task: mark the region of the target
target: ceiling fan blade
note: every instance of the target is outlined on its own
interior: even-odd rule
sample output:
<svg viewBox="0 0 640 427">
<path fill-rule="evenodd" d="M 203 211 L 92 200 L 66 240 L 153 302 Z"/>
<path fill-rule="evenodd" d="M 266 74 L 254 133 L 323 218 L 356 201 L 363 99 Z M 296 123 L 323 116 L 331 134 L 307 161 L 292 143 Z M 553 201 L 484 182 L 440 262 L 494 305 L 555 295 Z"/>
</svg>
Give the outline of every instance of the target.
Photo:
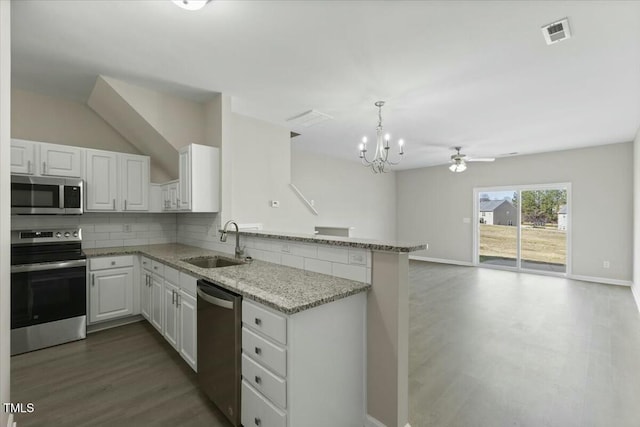
<svg viewBox="0 0 640 427">
<path fill-rule="evenodd" d="M 471 162 L 491 162 L 495 161 L 495 158 L 468 158 L 470 159 L 466 159 L 466 161 Z"/>
</svg>

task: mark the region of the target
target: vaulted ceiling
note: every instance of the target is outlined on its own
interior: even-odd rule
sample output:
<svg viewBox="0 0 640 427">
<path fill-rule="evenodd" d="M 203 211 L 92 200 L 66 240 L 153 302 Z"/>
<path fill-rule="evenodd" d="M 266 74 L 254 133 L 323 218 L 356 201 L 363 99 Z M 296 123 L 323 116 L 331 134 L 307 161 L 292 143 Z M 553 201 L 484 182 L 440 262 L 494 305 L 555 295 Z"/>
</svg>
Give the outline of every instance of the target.
<svg viewBox="0 0 640 427">
<path fill-rule="evenodd" d="M 356 160 L 358 143 L 364 134 L 374 135 L 377 117 L 374 101 L 386 100 L 383 116 L 386 130 L 407 143 L 404 169 L 447 162 L 451 146 L 462 145 L 470 156 L 499 156 L 515 152 L 521 154 L 630 141 L 640 125 L 640 2 L 622 1 L 494 1 L 213 1 L 199 12 L 183 11 L 167 0 L 83 1 L 25 0 L 12 2 L 13 82 L 19 88 L 86 101 L 99 73 L 200 101 L 217 92 L 232 95 L 234 111 L 286 126 L 286 119 L 313 108 L 334 118 L 309 128 L 291 128 L 301 133 L 293 142 L 302 149 Z M 543 39 L 540 27 L 568 16 L 574 37 L 549 47 Z"/>
</svg>

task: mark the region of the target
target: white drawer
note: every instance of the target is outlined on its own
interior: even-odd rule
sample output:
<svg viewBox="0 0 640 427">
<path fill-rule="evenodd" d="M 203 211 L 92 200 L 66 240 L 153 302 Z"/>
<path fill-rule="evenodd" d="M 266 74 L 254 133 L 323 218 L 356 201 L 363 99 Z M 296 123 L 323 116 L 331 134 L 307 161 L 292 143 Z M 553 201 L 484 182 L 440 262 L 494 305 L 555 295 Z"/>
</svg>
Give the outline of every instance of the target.
<svg viewBox="0 0 640 427">
<path fill-rule="evenodd" d="M 152 260 L 152 272 L 161 276 L 164 277 L 164 264 L 154 260 Z"/>
<path fill-rule="evenodd" d="M 286 413 L 278 409 L 243 380 L 242 383 L 241 400 L 241 422 L 244 427 L 286 427 Z"/>
<path fill-rule="evenodd" d="M 269 399 L 272 402 L 282 408 L 286 408 L 286 381 L 270 372 L 243 353 L 242 358 L 242 377 L 256 389 Z"/>
<path fill-rule="evenodd" d="M 246 354 L 250 354 L 252 358 L 282 376 L 286 376 L 286 350 L 268 341 L 245 327 L 242 327 L 242 349 Z"/>
<path fill-rule="evenodd" d="M 286 344 L 286 319 L 284 316 L 276 314 L 246 300 L 243 300 L 242 313 L 242 321 L 248 326 L 283 344 Z"/>
<path fill-rule="evenodd" d="M 97 270 L 133 266 L 133 256 L 128 255 L 126 256 L 118 256 L 108 257 L 92 258 L 90 261 L 90 270 Z"/>
<path fill-rule="evenodd" d="M 146 257 L 142 256 L 141 259 L 141 265 L 142 269 L 151 270 L 152 270 L 152 260 Z"/>
<path fill-rule="evenodd" d="M 165 265 L 164 268 L 164 279 L 168 281 L 177 286 L 179 286 L 179 271 L 175 269 Z"/>
<path fill-rule="evenodd" d="M 180 285 L 181 289 L 185 291 L 195 297 L 196 296 L 197 280 L 196 278 L 189 275 L 185 273 L 181 272 L 180 275 Z"/>
</svg>

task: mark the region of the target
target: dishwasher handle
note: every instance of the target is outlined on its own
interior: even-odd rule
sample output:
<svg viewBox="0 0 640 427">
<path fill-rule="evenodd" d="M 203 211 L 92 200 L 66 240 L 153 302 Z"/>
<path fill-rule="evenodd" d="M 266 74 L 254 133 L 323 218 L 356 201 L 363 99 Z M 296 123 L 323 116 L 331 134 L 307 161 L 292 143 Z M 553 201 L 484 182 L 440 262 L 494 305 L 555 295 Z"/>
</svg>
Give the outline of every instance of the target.
<svg viewBox="0 0 640 427">
<path fill-rule="evenodd" d="M 200 286 L 202 285 L 197 285 L 197 294 L 200 298 L 209 303 L 226 309 L 234 310 L 234 302 L 232 301 L 217 297 L 209 294 L 209 292 L 206 292 L 205 289 L 215 290 L 215 288 Z"/>
</svg>

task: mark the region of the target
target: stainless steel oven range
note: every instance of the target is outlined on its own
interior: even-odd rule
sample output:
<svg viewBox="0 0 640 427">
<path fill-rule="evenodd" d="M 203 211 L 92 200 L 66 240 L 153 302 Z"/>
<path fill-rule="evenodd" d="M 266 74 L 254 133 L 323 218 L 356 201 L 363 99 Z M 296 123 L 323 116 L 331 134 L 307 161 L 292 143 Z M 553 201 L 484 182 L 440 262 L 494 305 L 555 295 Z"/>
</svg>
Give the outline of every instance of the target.
<svg viewBox="0 0 640 427">
<path fill-rule="evenodd" d="M 34 230 L 12 231 L 11 254 L 11 354 L 13 355 L 84 338 L 86 337 L 86 258 L 81 248 L 81 229 L 66 229 L 64 230 Z"/>
</svg>

